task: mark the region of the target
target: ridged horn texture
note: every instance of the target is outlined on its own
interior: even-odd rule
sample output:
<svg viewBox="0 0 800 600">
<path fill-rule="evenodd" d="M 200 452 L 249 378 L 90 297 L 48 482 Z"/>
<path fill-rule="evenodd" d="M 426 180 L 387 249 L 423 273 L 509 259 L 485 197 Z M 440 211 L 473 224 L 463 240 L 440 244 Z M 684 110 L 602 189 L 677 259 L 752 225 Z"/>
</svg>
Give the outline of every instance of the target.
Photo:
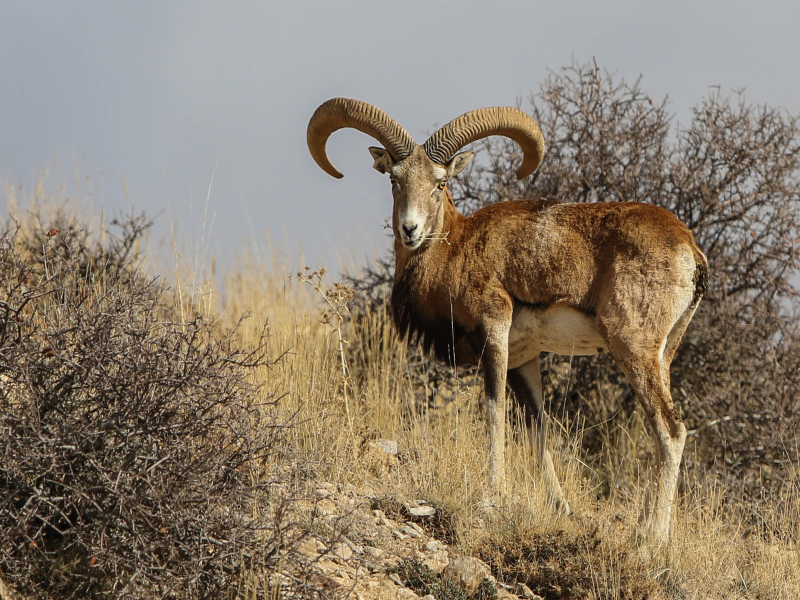
<svg viewBox="0 0 800 600">
<path fill-rule="evenodd" d="M 524 155 L 523 162 L 515 173 L 520 180 L 535 172 L 542 160 L 545 146 L 543 137 L 536 121 L 521 110 L 510 107 L 490 107 L 470 111 L 449 122 L 433 134 L 423 145 L 424 150 L 434 162 L 444 165 L 461 148 L 475 141 L 494 135 L 501 135 L 509 138 L 521 145 Z"/>
<path fill-rule="evenodd" d="M 373 137 L 385 147 L 396 161 L 401 161 L 410 155 L 417 145 L 409 133 L 385 112 L 372 105 L 362 101 L 344 98 L 333 98 L 320 105 L 310 119 L 307 131 L 307 144 L 310 152 L 316 163 L 326 172 L 335 178 L 342 178 L 343 174 L 335 168 L 327 156 L 326 143 L 332 133 L 343 128 L 353 128 Z"/>
</svg>

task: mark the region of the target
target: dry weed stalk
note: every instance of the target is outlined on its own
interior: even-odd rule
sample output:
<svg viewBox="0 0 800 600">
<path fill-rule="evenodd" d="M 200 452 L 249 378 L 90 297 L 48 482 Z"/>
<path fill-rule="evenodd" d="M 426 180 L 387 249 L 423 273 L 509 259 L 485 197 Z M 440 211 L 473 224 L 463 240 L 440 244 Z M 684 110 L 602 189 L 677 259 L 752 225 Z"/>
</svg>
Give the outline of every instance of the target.
<svg viewBox="0 0 800 600">
<path fill-rule="evenodd" d="M 305 266 L 304 271 L 299 271 L 291 279 L 310 286 L 324 301 L 328 308 L 321 314 L 320 320 L 322 324 L 330 327 L 336 335 L 336 344 L 341 370 L 341 387 L 345 405 L 346 416 L 355 452 L 355 434 L 349 399 L 349 390 L 352 386 L 345 349 L 349 342 L 344 338 L 343 327 L 347 322 L 349 314 L 348 305 L 355 295 L 354 290 L 348 286 L 337 282 L 331 287 L 326 287 L 323 283 L 323 279 L 326 272 L 324 268 L 312 271 L 309 266 Z"/>
</svg>

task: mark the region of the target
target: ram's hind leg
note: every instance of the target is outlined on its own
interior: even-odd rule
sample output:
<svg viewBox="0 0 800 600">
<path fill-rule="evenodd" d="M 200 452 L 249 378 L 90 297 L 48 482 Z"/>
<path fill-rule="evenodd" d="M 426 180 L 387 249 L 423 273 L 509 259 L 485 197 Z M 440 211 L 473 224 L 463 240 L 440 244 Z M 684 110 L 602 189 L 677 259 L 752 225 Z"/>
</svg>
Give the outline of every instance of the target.
<svg viewBox="0 0 800 600">
<path fill-rule="evenodd" d="M 643 409 L 651 427 L 655 453 L 655 466 L 640 519 L 641 532 L 653 541 L 663 543 L 668 541 L 672 514 L 674 509 L 679 469 L 686 437 L 686 428 L 678 419 L 669 390 L 669 364 L 665 359 L 665 349 L 673 352 L 686 324 L 683 320 L 683 310 L 678 314 L 674 307 L 642 303 L 627 303 L 628 310 L 609 308 L 600 317 L 601 329 L 613 358 L 626 375 Z M 646 307 L 644 315 L 631 307 Z M 678 324 L 677 336 L 670 336 Z"/>
<path fill-rule="evenodd" d="M 551 455 L 547 447 L 547 439 L 548 417 L 544 409 L 541 377 L 538 356 L 522 366 L 508 371 L 507 379 L 516 399 L 522 406 L 527 430 L 531 446 L 536 455 L 536 459 L 544 479 L 549 501 L 568 514 L 571 512 L 562 490 L 561 486 L 555 471 Z"/>
<path fill-rule="evenodd" d="M 669 540 L 670 523 L 674 508 L 680 464 L 686 437 L 686 428 L 678 418 L 670 394 L 664 384 L 670 377 L 662 372 L 661 357 L 658 349 L 639 355 L 612 349 L 618 363 L 626 374 L 643 408 L 651 427 L 655 453 L 655 466 L 640 519 L 640 526 L 647 537 L 659 543 L 665 543 Z"/>
</svg>

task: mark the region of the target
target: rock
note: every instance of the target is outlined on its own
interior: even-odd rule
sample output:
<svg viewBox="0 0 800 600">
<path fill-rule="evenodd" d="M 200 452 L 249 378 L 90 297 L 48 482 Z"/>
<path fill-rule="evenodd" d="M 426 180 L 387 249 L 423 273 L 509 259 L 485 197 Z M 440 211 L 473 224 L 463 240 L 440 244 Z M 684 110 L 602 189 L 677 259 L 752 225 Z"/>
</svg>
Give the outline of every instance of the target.
<svg viewBox="0 0 800 600">
<path fill-rule="evenodd" d="M 426 534 L 424 530 L 417 524 L 413 522 L 408 522 L 404 525 L 412 529 L 418 533 L 420 537 L 424 537 Z"/>
<path fill-rule="evenodd" d="M 368 579 L 362 580 L 357 583 L 355 590 L 355 598 L 362 600 L 381 600 L 399 598 L 408 598 L 409 600 L 419 598 L 414 592 L 405 588 L 398 588 L 396 584 L 387 577 L 383 576 L 382 578 Z M 352 598 L 352 595 L 342 595 L 342 597 Z"/>
<path fill-rule="evenodd" d="M 335 485 L 331 483 L 327 482 L 322 482 L 317 485 L 315 492 L 317 496 L 322 498 L 326 498 L 335 494 L 337 490 Z"/>
<path fill-rule="evenodd" d="M 448 547 L 439 540 L 432 539 L 424 545 L 426 549 L 431 552 L 436 552 L 445 551 Z"/>
<path fill-rule="evenodd" d="M 494 581 L 489 567 L 485 563 L 474 557 L 463 556 L 451 560 L 442 572 L 442 576 L 461 585 L 468 593 L 474 592 L 485 578 Z"/>
<path fill-rule="evenodd" d="M 437 551 L 425 555 L 422 560 L 425 565 L 433 572 L 438 575 L 446 568 L 449 562 L 449 557 L 447 551 Z"/>
<path fill-rule="evenodd" d="M 353 551 L 347 543 L 337 542 L 333 547 L 333 554 L 339 558 L 345 560 L 349 560 L 353 555 Z"/>
<path fill-rule="evenodd" d="M 319 553 L 317 545 L 317 540 L 314 538 L 309 538 L 302 541 L 297 548 L 298 552 L 308 558 L 316 558 Z"/>
<path fill-rule="evenodd" d="M 358 545 L 346 538 L 343 538 L 343 541 L 349 546 L 353 553 L 360 555 L 364 553 L 364 549 L 363 545 L 358 544 Z"/>
<path fill-rule="evenodd" d="M 428 505 L 426 501 L 422 500 L 418 500 L 414 501 L 410 501 L 403 504 L 405 510 L 412 516 L 421 517 L 433 516 L 436 512 L 435 508 Z"/>
<path fill-rule="evenodd" d="M 409 536 L 415 538 L 419 538 L 423 536 L 417 529 L 410 526 L 410 524 L 404 524 L 400 529 L 400 531 Z"/>
<path fill-rule="evenodd" d="M 543 600 L 542 597 L 532 592 L 528 586 L 523 583 L 519 583 L 516 590 L 519 597 L 523 598 L 527 600 Z"/>
<path fill-rule="evenodd" d="M 397 588 L 394 592 L 393 598 L 406 598 L 409 600 L 417 600 L 418 596 L 411 590 L 404 586 L 402 581 L 397 573 L 392 573 L 389 577 L 393 582 L 397 584 Z"/>
<path fill-rule="evenodd" d="M 398 455 L 398 449 L 397 442 L 393 440 L 379 439 L 372 442 L 371 445 L 388 454 L 394 455 Z"/>
<path fill-rule="evenodd" d="M 338 506 L 328 497 L 326 497 L 321 499 L 316 503 L 315 507 L 318 514 L 323 517 L 332 516 L 336 516 L 340 512 Z"/>
<path fill-rule="evenodd" d="M 370 499 L 375 499 L 379 497 L 373 486 L 369 484 L 365 484 L 357 493 L 361 496 Z"/>
<path fill-rule="evenodd" d="M 407 507 L 408 512 L 412 515 L 418 517 L 427 517 L 435 515 L 436 511 L 433 507 L 429 506 L 419 506 L 415 507 Z"/>
<path fill-rule="evenodd" d="M 384 478 L 400 465 L 397 449 L 397 442 L 390 440 L 376 440 L 368 444 L 364 449 L 361 458 L 363 468 L 370 472 L 375 476 L 380 479 Z"/>
<path fill-rule="evenodd" d="M 370 557 L 375 559 L 379 559 L 385 556 L 386 552 L 379 548 L 368 546 L 364 548 L 364 552 Z"/>
</svg>

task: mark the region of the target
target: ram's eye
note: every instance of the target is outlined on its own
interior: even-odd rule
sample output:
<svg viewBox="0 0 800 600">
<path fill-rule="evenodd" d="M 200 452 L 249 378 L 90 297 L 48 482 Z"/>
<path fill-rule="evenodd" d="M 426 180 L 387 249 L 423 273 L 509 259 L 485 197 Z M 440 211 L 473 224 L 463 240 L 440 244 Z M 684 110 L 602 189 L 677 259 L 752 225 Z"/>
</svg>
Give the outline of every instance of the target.
<svg viewBox="0 0 800 600">
<path fill-rule="evenodd" d="M 440 181 L 437 187 L 439 190 L 443 190 L 446 186 L 446 180 Z"/>
<path fill-rule="evenodd" d="M 395 186 L 397 184 L 397 180 L 395 177 L 391 176 L 390 178 L 390 182 L 392 186 Z"/>
</svg>

